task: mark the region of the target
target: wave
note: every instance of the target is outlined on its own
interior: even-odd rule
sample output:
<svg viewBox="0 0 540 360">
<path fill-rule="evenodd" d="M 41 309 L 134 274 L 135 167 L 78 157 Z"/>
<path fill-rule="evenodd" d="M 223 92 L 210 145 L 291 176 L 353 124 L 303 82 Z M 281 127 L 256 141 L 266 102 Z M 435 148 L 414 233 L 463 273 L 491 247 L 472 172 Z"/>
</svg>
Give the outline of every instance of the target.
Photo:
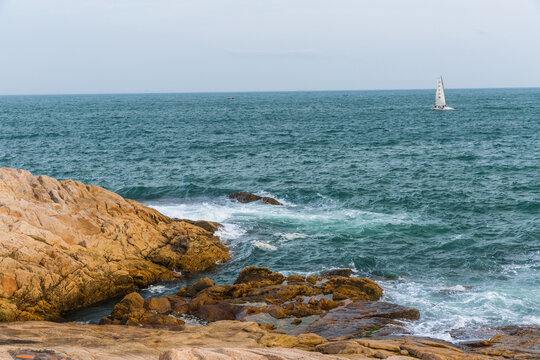
<svg viewBox="0 0 540 360">
<path fill-rule="evenodd" d="M 539 305 L 537 300 L 523 298 L 522 289 L 518 286 L 498 291 L 488 288 L 485 283 L 480 286 L 473 286 L 460 284 L 450 285 L 438 285 L 408 280 L 400 279 L 396 281 L 380 281 L 385 293 L 383 300 L 397 303 L 418 308 L 422 315 L 421 320 L 416 322 L 406 322 L 405 327 L 415 335 L 437 338 L 449 341 L 461 341 L 487 338 L 486 329 L 493 329 L 498 326 L 504 326 L 512 324 L 540 326 L 540 319 L 535 313 Z"/>
<path fill-rule="evenodd" d="M 257 202 L 247 204 L 243 204 L 224 198 L 220 198 L 212 201 L 204 200 L 199 202 L 195 201 L 180 203 L 159 203 L 145 202 L 147 206 L 154 208 L 167 216 L 197 220 L 205 220 L 219 222 L 226 222 L 230 220 L 268 220 L 302 224 L 306 225 L 313 224 L 337 224 L 345 222 L 349 225 L 364 226 L 384 224 L 399 224 L 414 223 L 415 219 L 405 214 L 392 215 L 352 209 L 340 209 L 333 207 L 323 207 L 303 206 L 292 204 L 281 206 L 271 206 Z"/>
</svg>

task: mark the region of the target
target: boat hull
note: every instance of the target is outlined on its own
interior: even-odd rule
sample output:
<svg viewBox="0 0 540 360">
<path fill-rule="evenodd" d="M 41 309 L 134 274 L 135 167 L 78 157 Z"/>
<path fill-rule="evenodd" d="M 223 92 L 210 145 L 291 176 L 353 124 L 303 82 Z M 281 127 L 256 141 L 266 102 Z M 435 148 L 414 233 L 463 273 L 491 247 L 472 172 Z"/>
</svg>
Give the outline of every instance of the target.
<svg viewBox="0 0 540 360">
<path fill-rule="evenodd" d="M 451 110 L 455 110 L 454 108 L 446 106 L 442 107 L 432 107 L 432 110 L 446 111 Z"/>
</svg>

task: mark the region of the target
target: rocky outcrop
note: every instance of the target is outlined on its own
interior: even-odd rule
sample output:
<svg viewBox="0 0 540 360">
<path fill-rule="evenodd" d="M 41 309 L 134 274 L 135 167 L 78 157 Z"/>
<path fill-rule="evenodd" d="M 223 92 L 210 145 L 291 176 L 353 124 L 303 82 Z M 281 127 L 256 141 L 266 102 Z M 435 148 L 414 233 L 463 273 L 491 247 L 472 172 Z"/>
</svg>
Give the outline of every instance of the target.
<svg viewBox="0 0 540 360">
<path fill-rule="evenodd" d="M 68 357 L 74 360 L 93 360 L 102 359 L 113 360 L 124 359 L 157 360 L 161 354 L 173 349 L 186 348 L 233 348 L 237 349 L 282 348 L 282 354 L 288 353 L 288 349 L 309 350 L 326 341 L 315 335 L 293 336 L 271 332 L 252 322 L 222 321 L 203 326 L 194 326 L 186 325 L 183 331 L 171 331 L 164 329 L 151 329 L 135 326 L 98 325 L 67 323 L 41 322 L 26 322 L 0 323 L 0 359 L 11 358 L 8 354 L 20 351 L 53 352 L 62 357 Z M 309 358 L 311 353 L 307 352 L 305 358 Z"/>
<path fill-rule="evenodd" d="M 275 205 L 283 205 L 282 203 L 275 199 L 271 197 L 264 197 L 256 195 L 251 193 L 243 192 L 236 192 L 228 195 L 229 198 L 232 199 L 236 200 L 241 203 L 249 203 L 257 201 L 261 201 L 266 204 Z"/>
<path fill-rule="evenodd" d="M 521 359 L 540 359 L 540 328 L 513 326 L 495 329 L 498 334 L 494 336 L 489 340 L 466 344 L 469 348 L 473 348 L 475 352 L 493 357 L 497 357 Z"/>
<path fill-rule="evenodd" d="M 262 349 L 249 349 L 227 348 L 185 348 L 181 349 L 170 350 L 165 352 L 160 355 L 159 360 L 180 360 L 193 359 L 240 360 L 343 360 L 343 357 L 332 356 L 295 349 L 278 348 Z"/>
<path fill-rule="evenodd" d="M 246 267 L 239 275 L 234 285 L 215 285 L 213 280 L 206 278 L 199 279 L 194 285 L 181 288 L 175 296 L 166 296 L 166 302 L 174 305 L 163 307 L 159 314 L 179 317 L 187 314 L 208 322 L 224 320 L 233 320 L 254 321 L 271 328 L 291 334 L 314 333 L 326 338 L 347 338 L 384 333 L 403 332 L 399 320 L 415 320 L 419 318 L 419 312 L 415 309 L 378 301 L 382 295 L 382 289 L 374 281 L 364 278 L 346 277 L 330 274 L 325 277 L 292 275 L 288 277 L 265 268 L 255 267 Z M 145 301 L 131 293 L 117 305 L 110 316 L 103 319 L 101 323 L 108 324 L 137 324 L 150 327 L 153 325 L 143 322 L 157 314 L 141 303 Z M 133 298 L 137 298 L 137 307 L 132 306 Z M 148 315 L 141 315 L 146 311 Z"/>
<path fill-rule="evenodd" d="M 218 359 L 275 360 L 309 359 L 332 360 L 342 359 L 433 360 L 468 360 L 539 359 L 539 329 L 518 328 L 496 336 L 479 347 L 457 345 L 438 340 L 410 337 L 370 338 L 360 338 L 348 340 L 328 341 L 314 334 L 303 334 L 294 336 L 272 332 L 253 322 L 219 321 L 205 326 L 194 326 L 186 325 L 184 331 L 171 331 L 164 329 L 149 329 L 140 327 L 107 325 L 103 326 L 69 323 L 31 322 L 0 323 L 0 359 L 13 359 L 11 355 L 36 353 L 58 359 L 67 358 L 78 360 L 163 359 L 187 359 L 210 360 Z"/>
<path fill-rule="evenodd" d="M 64 312 L 86 306 L 115 296 L 122 295 L 161 279 L 173 279 L 179 276 L 173 270 L 197 272 L 210 269 L 218 262 L 227 261 L 230 257 L 227 249 L 212 232 L 214 228 L 184 221 L 176 221 L 135 201 L 126 199 L 102 188 L 70 180 L 59 181 L 46 176 L 35 176 L 26 171 L 0 168 L 0 321 L 6 321 L 55 318 Z"/>
<path fill-rule="evenodd" d="M 356 301 L 324 314 L 318 319 L 312 322 L 304 331 L 314 333 L 329 339 L 337 338 L 341 339 L 381 335 L 401 334 L 405 331 L 402 327 L 402 320 L 418 320 L 421 316 L 417 309 L 402 306 L 385 302 L 365 301 Z"/>
</svg>

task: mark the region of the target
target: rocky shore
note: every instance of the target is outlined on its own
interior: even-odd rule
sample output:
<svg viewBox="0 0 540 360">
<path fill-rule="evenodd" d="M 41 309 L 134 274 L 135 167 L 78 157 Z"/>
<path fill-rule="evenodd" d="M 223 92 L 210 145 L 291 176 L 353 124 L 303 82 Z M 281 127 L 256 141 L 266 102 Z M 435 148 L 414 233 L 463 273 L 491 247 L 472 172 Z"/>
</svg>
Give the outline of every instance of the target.
<svg viewBox="0 0 540 360">
<path fill-rule="evenodd" d="M 59 181 L 46 176 L 35 176 L 26 171 L 2 168 L 0 172 L 0 321 L 55 319 L 62 313 L 90 305 L 110 298 L 128 293 L 162 279 L 174 279 L 179 277 L 178 271 L 198 272 L 210 269 L 218 262 L 227 261 L 230 257 L 228 250 L 206 225 L 173 220 L 135 201 L 129 200 L 102 188 L 70 180 Z"/>
<path fill-rule="evenodd" d="M 203 272 L 230 258 L 229 252 L 215 234 L 219 225 L 211 222 L 173 219 L 143 205 L 101 188 L 70 180 L 60 181 L 44 176 L 35 176 L 26 171 L 2 168 L 0 172 L 0 322 L 0 359 L 200 359 L 292 360 L 299 359 L 422 359 L 426 360 L 505 359 L 540 359 L 540 329 L 513 327 L 498 330 L 499 334 L 488 340 L 465 344 L 453 344 L 438 340 L 414 337 L 403 326 L 404 322 L 419 320 L 419 310 L 381 301 L 383 289 L 371 279 L 354 277 L 349 269 L 339 269 L 313 276 L 285 275 L 260 267 L 247 267 L 239 273 L 234 284 L 216 284 L 213 279 L 203 277 L 191 286 L 184 286 L 175 295 L 145 299 L 135 291 L 159 280 L 183 281 L 181 273 Z M 100 325 L 35 321 L 57 319 L 65 312 L 125 294 L 110 314 L 102 319 Z M 229 198 L 242 202 L 259 201 L 271 205 L 281 205 L 277 200 L 246 193 L 234 193 Z M 205 325 L 195 326 L 184 323 L 186 318 L 196 318 Z"/>
</svg>

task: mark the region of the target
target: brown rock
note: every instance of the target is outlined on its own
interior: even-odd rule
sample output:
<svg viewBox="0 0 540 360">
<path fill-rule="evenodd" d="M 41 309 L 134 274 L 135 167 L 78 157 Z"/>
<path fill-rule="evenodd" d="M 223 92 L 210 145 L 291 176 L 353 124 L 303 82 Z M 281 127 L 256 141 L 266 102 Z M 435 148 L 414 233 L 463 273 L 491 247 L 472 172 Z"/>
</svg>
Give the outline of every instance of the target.
<svg viewBox="0 0 540 360">
<path fill-rule="evenodd" d="M 322 340 L 310 336 L 295 337 L 281 334 L 272 334 L 253 322 L 221 321 L 212 323 L 206 326 L 193 326 L 185 325 L 184 331 L 171 331 L 165 328 L 159 329 L 145 328 L 141 326 L 126 326 L 110 325 L 102 326 L 87 324 L 39 322 L 33 322 L 0 323 L 0 359 L 12 358 L 9 352 L 29 348 L 36 351 L 49 349 L 77 360 L 95 360 L 158 359 L 161 353 L 174 349 L 190 349 L 215 348 L 252 352 L 254 360 L 268 355 L 268 359 L 277 360 L 289 359 L 300 360 L 310 359 L 333 360 L 338 358 L 326 356 L 319 353 L 307 352 L 296 349 L 284 349 L 283 347 L 295 346 L 304 349 L 313 349 L 311 344 Z M 289 354 L 302 355 L 294 358 L 279 357 Z M 243 358 L 232 356 L 230 360 Z M 280 348 L 270 348 L 276 345 Z M 212 356 L 218 356 L 215 351 Z"/>
<path fill-rule="evenodd" d="M 185 326 L 185 322 L 183 320 L 170 316 L 159 314 L 153 312 L 141 310 L 141 311 L 130 313 L 127 317 L 123 319 L 122 324 L 130 326 L 139 326 L 147 328 L 168 329 L 168 330 L 179 331 L 184 330 Z"/>
<path fill-rule="evenodd" d="M 322 344 L 327 342 L 329 341 L 315 334 L 309 333 L 307 334 L 301 334 L 297 337 L 301 347 L 311 348 L 320 344 Z"/>
<path fill-rule="evenodd" d="M 382 297 L 383 291 L 381 287 L 377 283 L 370 279 L 364 278 L 348 278 L 335 276 L 337 277 L 331 277 L 325 284 L 325 289 L 324 291 L 326 294 L 333 293 L 333 300 L 357 299 L 370 300 L 378 300 Z"/>
<path fill-rule="evenodd" d="M 159 360 L 184 360 L 189 359 L 212 360 L 301 360 L 343 360 L 343 358 L 304 351 L 296 349 L 271 348 L 259 349 L 228 348 L 184 348 L 166 351 L 160 355 Z"/>
<path fill-rule="evenodd" d="M 179 296 L 188 297 L 192 297 L 196 296 L 199 292 L 207 288 L 211 287 L 215 285 L 215 282 L 211 279 L 205 277 L 198 280 L 196 283 L 189 287 L 183 287 L 178 291 L 177 295 Z"/>
<path fill-rule="evenodd" d="M 305 276 L 297 275 L 293 275 L 295 274 L 291 275 L 286 279 L 289 284 L 300 284 L 306 282 L 306 280 Z"/>
<path fill-rule="evenodd" d="M 170 301 L 166 298 L 165 297 L 161 298 L 154 298 L 156 297 L 146 300 L 144 305 L 145 309 L 157 312 L 158 313 L 163 313 L 170 312 L 172 309 Z"/>
<path fill-rule="evenodd" d="M 117 304 L 115 306 L 110 316 L 113 319 L 121 320 L 127 315 L 133 312 L 137 311 L 142 310 L 145 302 L 142 296 L 136 292 L 134 292 L 127 295 Z"/>
<path fill-rule="evenodd" d="M 281 284 L 286 278 L 280 273 L 275 273 L 264 267 L 264 268 L 252 266 L 243 269 L 234 284 L 239 284 L 264 281 L 270 284 Z"/>
<path fill-rule="evenodd" d="M 327 299 L 328 298 L 321 298 L 318 302 L 317 306 L 323 310 L 328 311 L 333 309 L 339 306 L 343 305 L 343 303 Z"/>
<path fill-rule="evenodd" d="M 354 354 L 361 354 L 366 356 L 370 356 L 374 355 L 374 351 L 361 345 L 356 342 L 351 340 L 352 341 L 343 341 L 329 342 L 318 345 L 315 348 L 316 351 L 326 354 L 341 354 L 345 355 Z"/>
<path fill-rule="evenodd" d="M 487 341 L 488 346 L 484 347 L 477 347 L 472 349 L 473 352 L 489 356 L 502 356 L 506 358 L 525 359 L 540 359 L 540 328 L 513 326 L 503 327 L 505 328 L 496 329 L 501 333 L 492 337 L 488 343 Z"/>
<path fill-rule="evenodd" d="M 166 328 L 154 329 L 137 326 L 98 325 L 69 323 L 40 322 L 27 322 L 0 323 L 0 359 L 12 358 L 9 352 L 30 348 L 43 354 L 53 352 L 81 360 L 92 360 L 157 359 L 160 355 L 172 349 L 198 350 L 195 352 L 183 353 L 187 356 L 195 355 L 199 358 L 206 359 L 301 360 L 336 360 L 346 358 L 357 359 L 377 357 L 395 360 L 418 359 L 471 360 L 538 359 L 538 328 L 503 329 L 507 333 L 498 335 L 492 339 L 497 354 L 485 355 L 444 342 L 412 337 L 395 337 L 384 339 L 363 339 L 329 342 L 317 335 L 307 334 L 296 336 L 268 332 L 265 327 L 252 322 L 220 321 L 204 326 L 193 326 L 185 325 L 184 331 L 171 331 Z M 320 353 L 299 351 L 316 349 Z M 478 351 L 486 351 L 485 347 Z M 411 349 L 411 353 L 404 349 Z"/>
<path fill-rule="evenodd" d="M 263 203 L 273 205 L 283 205 L 282 203 L 271 197 L 263 197 L 262 200 Z"/>
<path fill-rule="evenodd" d="M 199 220 L 195 221 L 186 219 L 174 219 L 174 220 L 188 223 L 199 227 L 213 234 L 218 231 L 221 227 L 224 227 L 222 225 L 216 222 L 207 221 L 203 220 Z"/>
<path fill-rule="evenodd" d="M 204 305 L 198 307 L 193 313 L 193 314 L 202 319 L 211 322 L 222 320 L 236 320 L 236 316 L 235 313 L 237 310 L 235 306 L 227 303 L 220 304 Z"/>
<path fill-rule="evenodd" d="M 311 323 L 305 330 L 305 332 L 315 333 L 325 338 L 349 338 L 360 337 L 375 334 L 375 335 L 392 333 L 393 331 L 402 332 L 402 330 L 394 319 L 419 319 L 419 311 L 413 308 L 409 308 L 385 302 L 365 301 L 359 301 L 355 301 L 345 306 L 334 309 L 323 315 L 318 319 Z"/>
<path fill-rule="evenodd" d="M 263 197 L 249 193 L 243 192 L 237 192 L 228 195 L 229 199 L 234 199 L 242 203 L 248 203 L 256 201 L 261 201 L 266 204 L 277 205 L 284 205 L 275 199 L 270 197 Z"/>
<path fill-rule="evenodd" d="M 3 305 L 0 314 L 0 321 L 19 319 L 44 319 L 57 318 L 61 313 L 83 307 L 116 296 L 120 296 L 162 279 L 174 279 L 178 277 L 172 270 L 191 271 L 204 271 L 230 258 L 227 248 L 210 232 L 199 226 L 173 220 L 152 209 L 99 187 L 86 185 L 72 180 L 59 181 L 46 176 L 35 176 L 26 171 L 0 168 L 0 301 Z"/>
<path fill-rule="evenodd" d="M 215 284 L 214 280 L 211 279 L 207 277 L 205 277 L 200 279 L 191 287 L 197 292 L 197 293 L 201 291 L 210 287 L 214 286 Z"/>
</svg>

